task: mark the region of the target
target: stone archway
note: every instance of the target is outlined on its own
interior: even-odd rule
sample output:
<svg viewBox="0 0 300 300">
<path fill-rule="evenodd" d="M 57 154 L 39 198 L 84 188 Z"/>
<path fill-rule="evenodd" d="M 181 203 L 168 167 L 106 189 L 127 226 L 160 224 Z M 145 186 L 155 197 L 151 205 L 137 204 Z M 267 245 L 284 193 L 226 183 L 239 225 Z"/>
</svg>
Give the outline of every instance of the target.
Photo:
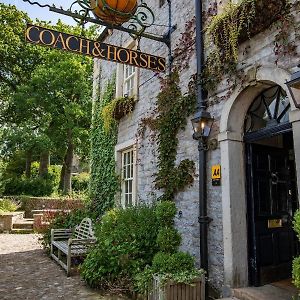
<svg viewBox="0 0 300 300">
<path fill-rule="evenodd" d="M 222 197 L 223 219 L 224 262 L 224 275 L 225 295 L 226 293 L 226 288 L 243 287 L 248 286 L 248 250 L 247 245 L 246 196 L 245 185 L 246 187 L 245 164 L 243 134 L 244 120 L 248 109 L 255 97 L 265 89 L 271 85 L 277 84 L 283 88 L 291 99 L 285 83 L 290 77 L 289 73 L 282 69 L 274 67 L 261 67 L 256 70 L 256 78 L 241 92 L 238 91 L 229 98 L 224 105 L 221 116 L 220 125 L 220 132 L 218 138 L 220 143 L 222 172 Z M 294 105 L 290 99 L 292 110 L 290 114 L 290 121 L 293 125 L 294 145 L 296 161 L 300 161 L 300 110 L 295 110 Z M 300 178 L 300 164 L 297 164 L 298 192 L 300 186 L 299 182 Z"/>
</svg>

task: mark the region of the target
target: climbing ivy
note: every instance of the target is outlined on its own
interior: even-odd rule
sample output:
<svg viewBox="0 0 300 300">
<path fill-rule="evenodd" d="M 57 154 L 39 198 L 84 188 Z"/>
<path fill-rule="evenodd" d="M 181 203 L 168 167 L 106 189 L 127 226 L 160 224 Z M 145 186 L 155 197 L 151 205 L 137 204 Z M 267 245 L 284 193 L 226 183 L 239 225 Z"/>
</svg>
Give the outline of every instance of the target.
<svg viewBox="0 0 300 300">
<path fill-rule="evenodd" d="M 90 190 L 90 194 L 92 201 L 92 209 L 101 215 L 107 210 L 113 207 L 114 201 L 114 197 L 118 189 L 118 179 L 115 170 L 114 150 L 117 140 L 117 126 L 116 121 L 112 123 L 109 131 L 104 129 L 104 122 L 101 113 L 102 109 L 114 99 L 115 95 L 115 78 L 114 80 L 109 81 L 105 89 L 101 100 L 95 103 L 91 137 L 91 171 Z"/>
<path fill-rule="evenodd" d="M 157 132 L 156 136 L 156 140 L 158 147 L 158 171 L 155 178 L 155 188 L 164 190 L 164 194 L 161 198 L 161 200 L 172 200 L 177 193 L 193 183 L 195 170 L 194 162 L 187 159 L 182 160 L 177 167 L 176 165 L 176 161 L 178 142 L 179 141 L 177 136 L 180 130 L 185 128 L 187 117 L 195 110 L 196 98 L 194 94 L 182 95 L 179 85 L 179 76 L 178 72 L 174 72 L 161 82 L 161 89 L 157 99 L 157 106 L 156 110 L 158 114 L 154 121 L 154 127 Z"/>
</svg>

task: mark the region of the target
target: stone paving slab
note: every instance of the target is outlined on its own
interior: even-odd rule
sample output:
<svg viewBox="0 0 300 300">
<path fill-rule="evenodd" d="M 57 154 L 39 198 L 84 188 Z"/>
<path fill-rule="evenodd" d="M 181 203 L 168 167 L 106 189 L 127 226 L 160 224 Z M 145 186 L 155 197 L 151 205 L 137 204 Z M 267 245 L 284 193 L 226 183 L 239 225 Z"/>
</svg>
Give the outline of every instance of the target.
<svg viewBox="0 0 300 300">
<path fill-rule="evenodd" d="M 34 300 L 54 300 L 58 299 L 73 300 L 73 299 L 80 300 L 124 300 L 125 298 L 114 296 L 103 296 L 98 291 L 88 288 L 77 274 L 67 277 L 64 270 L 47 256 L 38 241 L 38 235 L 34 234 L 19 235 L 7 234 L 0 234 L 0 300 L 23 300 L 27 299 Z"/>
</svg>

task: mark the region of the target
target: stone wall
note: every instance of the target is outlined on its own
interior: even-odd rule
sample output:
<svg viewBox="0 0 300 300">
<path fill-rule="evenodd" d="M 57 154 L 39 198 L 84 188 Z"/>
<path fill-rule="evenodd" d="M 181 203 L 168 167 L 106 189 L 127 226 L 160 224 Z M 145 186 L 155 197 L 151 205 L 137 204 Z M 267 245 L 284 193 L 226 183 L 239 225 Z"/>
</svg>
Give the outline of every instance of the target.
<svg viewBox="0 0 300 300">
<path fill-rule="evenodd" d="M 156 144 L 150 139 L 151 133 L 148 128 L 143 137 L 137 135 L 140 120 L 152 113 L 160 86 L 158 78 L 152 71 L 140 69 L 138 81 L 139 88 L 137 97 L 138 102 L 133 113 L 123 118 L 119 124 L 118 145 L 132 139 L 136 139 L 137 145 L 137 194 L 139 202 L 151 202 L 162 193 L 154 189 L 153 182 L 153 175 L 157 170 L 157 157 Z M 224 283 L 224 262 L 222 204 L 221 187 L 213 187 L 211 183 L 211 165 L 221 164 L 221 154 L 219 146 L 215 151 L 208 151 L 207 176 L 208 188 L 208 216 L 213 219 L 209 227 L 208 243 L 210 278 L 212 285 L 220 289 Z M 198 213 L 199 209 L 198 178 L 197 176 L 193 186 L 178 194 L 176 198 L 176 203 L 179 213 L 174 223 L 182 235 L 182 241 L 181 250 L 190 252 L 195 258 L 199 266 L 199 232 Z M 273 50 L 275 32 L 273 28 L 258 34 L 249 41 L 244 42 L 240 47 L 240 63 L 239 68 L 247 71 L 254 67 L 267 66 L 278 67 L 291 71 L 298 62 L 297 57 L 287 57 L 278 61 L 275 66 L 276 57 Z M 172 24 L 176 24 L 177 28 L 172 35 L 172 45 L 173 49 L 180 38 L 185 26 L 185 22 L 190 20 L 194 15 L 194 1 L 172 0 Z M 189 119 L 185 130 L 180 132 L 177 161 L 188 158 L 194 160 L 198 170 L 198 158 L 197 143 L 192 138 L 192 129 Z M 95 60 L 94 89 L 103 89 L 107 81 L 117 69 L 117 64 L 110 62 Z M 208 109 L 215 118 L 215 122 L 211 138 L 216 138 L 219 132 L 220 120 L 225 100 L 219 101 L 211 101 L 217 96 L 221 97 L 226 93 L 228 88 L 226 80 L 219 86 L 217 93 L 210 99 L 210 105 Z M 163 44 L 142 38 L 140 45 L 141 51 L 159 56 L 168 57 L 168 48 Z M 154 11 L 156 18 L 155 24 L 168 24 L 167 2 L 162 8 L 158 8 L 158 0 L 150 0 L 146 2 Z M 190 61 L 189 68 L 180 72 L 181 85 L 183 92 L 187 90 L 188 83 L 191 75 L 196 72 L 196 60 L 194 55 Z M 115 31 L 104 40 L 114 45 L 123 46 L 128 42 L 129 38 L 127 34 Z M 164 33 L 164 27 L 154 27 L 149 31 Z M 206 0 L 204 4 L 206 10 L 210 1 Z M 237 93 L 243 87 L 237 87 L 233 94 Z"/>
</svg>

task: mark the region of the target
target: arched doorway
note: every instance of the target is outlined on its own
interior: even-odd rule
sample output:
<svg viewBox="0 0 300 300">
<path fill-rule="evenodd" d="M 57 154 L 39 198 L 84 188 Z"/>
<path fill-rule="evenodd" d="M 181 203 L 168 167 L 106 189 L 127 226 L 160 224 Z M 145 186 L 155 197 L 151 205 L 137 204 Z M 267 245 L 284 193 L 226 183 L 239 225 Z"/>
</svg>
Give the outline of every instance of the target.
<svg viewBox="0 0 300 300">
<path fill-rule="evenodd" d="M 242 91 L 236 90 L 224 104 L 222 110 L 220 122 L 220 132 L 218 138 L 220 146 L 222 179 L 222 193 L 221 197 L 222 205 L 223 237 L 224 265 L 224 294 L 229 294 L 231 288 L 250 286 L 249 274 L 248 241 L 247 204 L 247 162 L 245 158 L 247 153 L 247 144 L 252 141 L 244 141 L 245 129 L 245 119 L 254 100 L 264 91 L 271 87 L 278 85 L 283 89 L 286 87 L 285 82 L 290 78 L 290 74 L 284 70 L 276 67 L 267 66 L 257 68 L 255 79 Z M 288 98 L 292 110 L 288 113 L 292 131 L 287 135 L 293 136 L 298 194 L 300 194 L 300 110 L 295 108 L 287 90 Z"/>
<path fill-rule="evenodd" d="M 244 125 L 244 134 L 246 166 L 247 217 L 248 239 L 248 258 L 249 280 L 250 285 L 258 286 L 291 277 L 291 269 L 293 256 L 298 252 L 297 242 L 292 227 L 292 215 L 298 207 L 296 183 L 294 150 L 292 130 L 292 126 L 289 121 L 290 103 L 284 90 L 278 85 L 274 85 L 265 89 L 254 99 L 247 112 Z"/>
</svg>

